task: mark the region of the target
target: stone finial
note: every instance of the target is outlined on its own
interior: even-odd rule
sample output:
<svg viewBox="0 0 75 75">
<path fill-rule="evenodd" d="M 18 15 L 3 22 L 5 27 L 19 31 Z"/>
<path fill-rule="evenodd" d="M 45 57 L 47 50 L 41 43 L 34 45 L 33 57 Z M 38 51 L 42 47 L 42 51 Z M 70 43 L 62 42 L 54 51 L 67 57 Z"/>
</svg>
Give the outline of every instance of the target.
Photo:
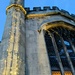
<svg viewBox="0 0 75 75">
<path fill-rule="evenodd" d="M 13 4 L 18 4 L 24 6 L 24 0 L 10 0 L 10 5 Z"/>
</svg>

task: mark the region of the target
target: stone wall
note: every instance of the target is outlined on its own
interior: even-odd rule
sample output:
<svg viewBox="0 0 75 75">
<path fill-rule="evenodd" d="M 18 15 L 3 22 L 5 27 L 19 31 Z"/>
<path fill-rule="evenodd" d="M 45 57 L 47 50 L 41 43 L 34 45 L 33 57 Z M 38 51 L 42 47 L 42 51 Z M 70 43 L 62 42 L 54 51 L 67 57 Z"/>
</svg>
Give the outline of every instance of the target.
<svg viewBox="0 0 75 75">
<path fill-rule="evenodd" d="M 38 31 L 38 26 L 39 26 L 36 19 L 28 19 L 30 20 L 26 20 L 26 25 L 25 23 L 26 27 L 26 47 L 25 45 L 26 49 L 26 75 L 50 75 L 50 70 L 49 63 L 47 55 L 47 53 L 44 40 L 42 39 L 44 39 L 43 35 L 39 34 Z"/>
<path fill-rule="evenodd" d="M 26 46 L 25 44 L 26 50 L 26 75 L 51 75 L 50 65 L 49 62 L 47 52 L 45 43 L 44 39 L 44 35 L 43 32 L 40 32 L 39 34 L 38 30 L 45 24 L 54 22 L 58 21 L 62 22 L 60 21 L 65 22 L 67 23 L 75 26 L 75 21 L 63 16 L 59 15 L 51 15 L 53 16 L 38 17 L 28 18 L 25 20 L 26 32 Z M 35 14 L 37 14 L 36 11 Z M 33 13 L 32 11 L 31 13 Z M 41 13 L 40 11 L 39 13 Z"/>
</svg>

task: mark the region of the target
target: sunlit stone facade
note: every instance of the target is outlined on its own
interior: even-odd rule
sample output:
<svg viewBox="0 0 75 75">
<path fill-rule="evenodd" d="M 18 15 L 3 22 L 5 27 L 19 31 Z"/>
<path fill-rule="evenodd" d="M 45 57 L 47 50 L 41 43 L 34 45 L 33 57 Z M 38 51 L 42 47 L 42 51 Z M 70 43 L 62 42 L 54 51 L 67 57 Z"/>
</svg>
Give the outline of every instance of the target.
<svg viewBox="0 0 75 75">
<path fill-rule="evenodd" d="M 25 8 L 27 7 L 24 8 L 24 0 L 10 0 L 10 4 L 7 8 L 6 11 L 7 15 L 5 27 L 1 43 L 0 44 L 0 75 L 75 75 L 75 38 L 75 15 L 73 14 L 69 14 L 67 11 L 59 9 L 58 7 L 54 6 L 51 8 L 47 6 L 42 9 L 39 7 L 34 7 L 31 11 L 29 7 Z"/>
</svg>

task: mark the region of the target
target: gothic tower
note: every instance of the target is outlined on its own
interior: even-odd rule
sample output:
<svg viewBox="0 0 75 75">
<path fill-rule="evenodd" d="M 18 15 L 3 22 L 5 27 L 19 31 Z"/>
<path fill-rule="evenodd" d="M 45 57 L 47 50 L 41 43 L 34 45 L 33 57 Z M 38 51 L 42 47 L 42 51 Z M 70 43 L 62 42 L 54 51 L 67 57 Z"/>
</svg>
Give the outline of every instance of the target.
<svg viewBox="0 0 75 75">
<path fill-rule="evenodd" d="M 1 46 L 1 50 L 3 51 L 2 54 L 2 58 L 1 56 L 2 61 L 0 63 L 1 69 L 0 67 L 1 71 L 0 69 L 0 75 L 25 75 L 25 31 L 24 33 L 25 29 L 25 16 L 26 12 L 24 8 L 24 0 L 10 0 L 10 4 L 7 8 L 6 12 L 7 16 L 5 28 L 2 40 L 2 43 L 1 44 L 5 46 Z"/>
<path fill-rule="evenodd" d="M 68 14 L 70 13 L 62 9 L 57 8 L 59 7 L 54 6 L 51 8 L 47 6 L 45 6 L 42 10 L 41 7 L 34 7 L 31 11 L 29 7 L 25 8 L 27 7 L 24 8 L 24 0 L 10 0 L 10 5 L 7 7 L 6 12 L 7 15 L 5 27 L 1 43 L 0 44 L 0 75 L 75 75 L 75 38 L 75 15 L 73 14 Z"/>
</svg>

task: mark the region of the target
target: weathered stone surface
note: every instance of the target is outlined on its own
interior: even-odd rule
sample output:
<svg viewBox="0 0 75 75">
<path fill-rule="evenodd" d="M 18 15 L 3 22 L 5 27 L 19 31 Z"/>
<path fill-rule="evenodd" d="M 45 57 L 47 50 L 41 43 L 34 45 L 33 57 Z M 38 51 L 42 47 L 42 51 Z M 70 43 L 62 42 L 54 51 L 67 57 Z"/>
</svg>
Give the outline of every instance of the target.
<svg viewBox="0 0 75 75">
<path fill-rule="evenodd" d="M 2 53 L 2 56 L 0 58 L 1 61 L 0 64 L 2 67 L 0 71 L 0 75 L 6 75 L 4 74 L 8 75 L 10 74 L 13 75 L 18 75 L 16 74 L 21 75 L 25 75 L 25 57 L 24 59 L 25 55 L 25 46 L 24 48 L 25 40 L 25 31 L 24 33 L 25 29 L 25 25 L 24 27 L 25 23 L 24 20 L 25 18 L 23 12 L 20 10 L 19 9 L 16 13 L 16 8 L 13 8 L 9 9 L 9 10 L 7 14 L 7 18 L 5 27 L 3 36 L 1 45 L 0 49 L 1 51 L 0 56 Z"/>
<path fill-rule="evenodd" d="M 41 10 L 39 7 L 36 13 L 35 9 L 36 11 L 36 7 L 33 12 L 32 10 L 31 12 L 29 8 L 27 10 L 30 12 L 25 15 L 24 14 L 21 10 L 16 8 L 17 7 L 12 7 L 12 8 L 8 10 L 6 22 L 4 31 L 2 39 L 2 42 L 0 44 L 0 75 L 11 75 L 9 74 L 14 75 L 51 75 L 50 63 L 49 62 L 47 51 L 44 38 L 43 29 L 39 34 L 38 30 L 42 28 L 42 26 L 48 23 L 56 22 L 57 21 L 61 21 L 71 24 L 75 26 L 75 21 L 71 19 L 69 19 L 69 18 L 59 14 L 57 15 L 48 16 L 31 18 L 26 18 L 24 17 L 30 14 L 43 14 L 47 13 L 56 12 L 58 11 L 59 13 L 59 8 L 55 7 L 52 8 L 54 9 L 48 8 L 50 7 L 45 7 L 44 10 L 46 11 L 39 11 Z M 11 0 L 10 4 L 17 3 L 17 4 L 21 4 L 23 7 L 23 1 L 25 0 Z"/>
<path fill-rule="evenodd" d="M 24 5 L 24 0 L 10 0 L 10 4 L 17 4 Z"/>
<path fill-rule="evenodd" d="M 26 75 L 51 75 L 50 66 L 48 59 L 48 56 L 46 51 L 46 47 L 44 39 L 44 35 L 43 37 L 44 34 L 38 32 L 38 31 L 44 24 L 58 21 L 62 21 L 70 24 L 75 25 L 75 22 L 74 21 L 60 15 L 55 15 L 53 16 L 48 16 L 41 18 L 36 18 L 38 17 L 34 18 L 28 19 L 25 20 L 26 32 L 26 47 L 25 45 L 26 49 L 26 73 L 27 71 Z"/>
</svg>

